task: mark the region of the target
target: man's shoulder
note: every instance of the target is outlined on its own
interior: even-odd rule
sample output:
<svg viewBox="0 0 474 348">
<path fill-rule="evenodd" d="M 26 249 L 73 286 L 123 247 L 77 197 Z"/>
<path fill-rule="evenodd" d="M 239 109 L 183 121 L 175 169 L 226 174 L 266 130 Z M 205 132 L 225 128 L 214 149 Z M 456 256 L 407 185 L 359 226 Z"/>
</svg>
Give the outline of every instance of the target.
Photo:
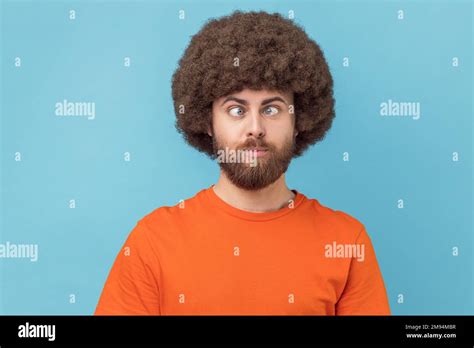
<svg viewBox="0 0 474 348">
<path fill-rule="evenodd" d="M 315 214 L 315 219 L 325 225 L 332 230 L 337 232 L 346 234 L 350 234 L 352 238 L 356 238 L 357 236 L 364 227 L 363 223 L 358 219 L 354 216 L 344 211 L 335 209 L 321 203 L 318 199 L 312 198 L 308 198 L 309 202 L 310 202 Z"/>
<path fill-rule="evenodd" d="M 158 225 L 165 225 L 171 223 L 178 222 L 188 217 L 192 217 L 198 214 L 197 210 L 202 207 L 202 196 L 204 193 L 205 189 L 203 189 L 188 198 L 178 199 L 174 205 L 165 205 L 154 208 L 153 210 L 142 217 L 138 222 L 145 224 L 149 229 Z"/>
</svg>

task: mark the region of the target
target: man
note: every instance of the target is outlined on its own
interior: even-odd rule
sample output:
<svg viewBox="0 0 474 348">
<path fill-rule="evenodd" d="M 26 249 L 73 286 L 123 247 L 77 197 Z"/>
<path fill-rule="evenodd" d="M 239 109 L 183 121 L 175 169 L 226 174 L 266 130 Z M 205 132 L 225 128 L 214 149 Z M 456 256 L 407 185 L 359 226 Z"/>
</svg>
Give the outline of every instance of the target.
<svg viewBox="0 0 474 348">
<path fill-rule="evenodd" d="M 333 82 L 321 49 L 299 26 L 277 14 L 235 11 L 232 15 L 209 21 L 191 40 L 173 76 L 173 97 L 177 120 L 176 126 L 189 144 L 218 161 L 221 170 L 218 182 L 175 206 L 158 208 L 139 221 L 129 236 L 113 265 L 94 314 L 183 315 L 385 315 L 390 313 L 385 287 L 372 244 L 363 224 L 344 212 L 333 210 L 286 186 L 285 173 L 292 158 L 299 156 L 310 146 L 324 137 L 334 118 Z"/>
</svg>

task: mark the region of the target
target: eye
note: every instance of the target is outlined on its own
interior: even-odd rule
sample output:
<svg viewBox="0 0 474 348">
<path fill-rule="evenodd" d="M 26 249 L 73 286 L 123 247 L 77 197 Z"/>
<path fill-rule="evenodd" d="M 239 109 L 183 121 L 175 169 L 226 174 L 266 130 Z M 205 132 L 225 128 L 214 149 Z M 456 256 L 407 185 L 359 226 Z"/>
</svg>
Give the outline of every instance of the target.
<svg viewBox="0 0 474 348">
<path fill-rule="evenodd" d="M 243 109 L 241 107 L 237 106 L 229 109 L 228 111 L 230 115 L 235 117 L 239 117 L 243 115 Z"/>
<path fill-rule="evenodd" d="M 272 116 L 276 114 L 276 112 L 277 114 L 279 110 L 278 108 L 273 106 L 269 106 L 264 109 L 264 114 L 270 116 Z"/>
</svg>

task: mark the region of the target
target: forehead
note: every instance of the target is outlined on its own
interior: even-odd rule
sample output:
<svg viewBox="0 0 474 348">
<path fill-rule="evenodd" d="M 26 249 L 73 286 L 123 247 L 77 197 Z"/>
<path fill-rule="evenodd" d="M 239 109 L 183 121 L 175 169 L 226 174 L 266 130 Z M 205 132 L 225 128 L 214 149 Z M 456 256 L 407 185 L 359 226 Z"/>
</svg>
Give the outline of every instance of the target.
<svg viewBox="0 0 474 348">
<path fill-rule="evenodd" d="M 230 96 L 234 96 L 235 97 L 253 102 L 258 102 L 262 100 L 277 96 L 281 97 L 288 102 L 291 102 L 293 97 L 293 93 L 288 91 L 284 91 L 265 89 L 260 89 L 258 90 L 246 88 L 243 90 L 229 94 L 218 99 L 215 101 L 220 101 Z"/>
</svg>

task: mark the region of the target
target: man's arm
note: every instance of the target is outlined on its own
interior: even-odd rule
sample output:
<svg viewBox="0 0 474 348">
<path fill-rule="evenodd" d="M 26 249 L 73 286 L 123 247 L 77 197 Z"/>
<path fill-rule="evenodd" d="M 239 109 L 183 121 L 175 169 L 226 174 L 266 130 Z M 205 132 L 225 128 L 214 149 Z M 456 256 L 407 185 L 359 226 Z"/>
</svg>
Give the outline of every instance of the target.
<svg viewBox="0 0 474 348">
<path fill-rule="evenodd" d="M 364 227 L 357 238 L 355 244 L 361 247 L 364 246 L 363 260 L 359 262 L 357 257 L 352 257 L 348 278 L 345 287 L 336 305 L 336 315 L 390 315 L 390 308 L 383 279 L 381 274 L 373 247 L 370 239 Z"/>
<path fill-rule="evenodd" d="M 108 276 L 94 314 L 95 315 L 160 315 L 160 295 L 158 282 L 160 274 L 160 269 L 158 257 L 153 251 L 148 236 L 149 231 L 144 222 L 140 221 L 131 232 L 122 248 L 116 258 Z"/>
</svg>

